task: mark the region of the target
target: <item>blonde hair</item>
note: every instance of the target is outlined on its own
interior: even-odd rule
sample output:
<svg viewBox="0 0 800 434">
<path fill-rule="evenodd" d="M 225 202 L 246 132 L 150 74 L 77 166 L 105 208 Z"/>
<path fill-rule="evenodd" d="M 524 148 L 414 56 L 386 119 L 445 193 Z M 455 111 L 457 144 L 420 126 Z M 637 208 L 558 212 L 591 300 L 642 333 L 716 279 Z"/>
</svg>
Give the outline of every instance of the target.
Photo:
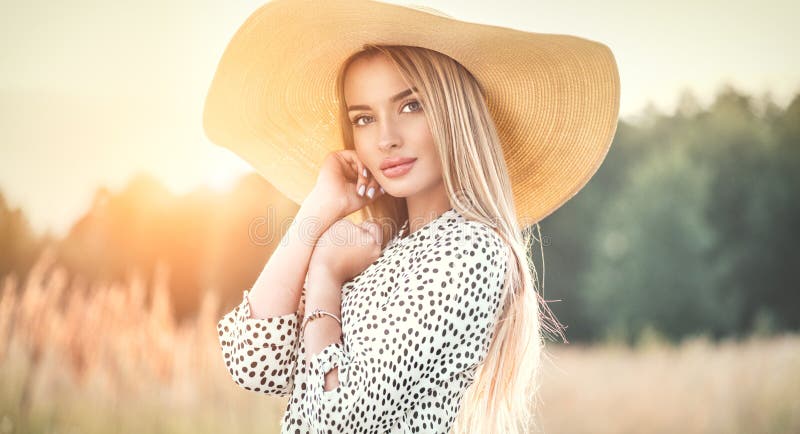
<svg viewBox="0 0 800 434">
<path fill-rule="evenodd" d="M 503 296 L 504 301 L 486 359 L 477 369 L 475 379 L 465 393 L 462 405 L 451 433 L 498 433 L 521 434 L 539 426 L 533 415 L 538 401 L 540 367 L 544 349 L 542 330 L 560 333 L 562 328 L 539 295 L 536 267 L 527 253 L 532 234 L 519 229 L 510 182 L 498 134 L 484 99 L 485 92 L 471 73 L 455 60 L 441 53 L 420 47 L 366 44 L 362 50 L 352 55 L 341 65 L 336 86 L 344 146 L 354 150 L 352 131 L 344 99 L 344 79 L 348 66 L 356 59 L 384 54 L 392 61 L 409 86 L 415 86 L 441 159 L 444 184 L 453 207 L 468 219 L 483 222 L 494 228 L 510 249 L 509 264 Z M 384 195 L 362 210 L 369 218 L 377 217 L 391 220 L 392 225 L 383 225 L 385 243 L 395 236 L 400 222 L 404 222 L 408 217 L 405 199 Z M 552 319 L 555 326 L 551 328 L 542 327 L 546 319 Z"/>
</svg>

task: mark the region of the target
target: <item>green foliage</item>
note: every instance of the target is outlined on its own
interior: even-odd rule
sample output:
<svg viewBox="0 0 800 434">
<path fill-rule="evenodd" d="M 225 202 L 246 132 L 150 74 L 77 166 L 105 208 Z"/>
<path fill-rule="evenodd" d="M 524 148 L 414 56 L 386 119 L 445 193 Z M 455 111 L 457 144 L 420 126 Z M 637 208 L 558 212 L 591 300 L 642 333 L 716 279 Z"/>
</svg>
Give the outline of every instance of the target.
<svg viewBox="0 0 800 434">
<path fill-rule="evenodd" d="M 715 337 L 800 331 L 800 282 L 798 278 L 800 225 L 800 95 L 785 108 L 777 107 L 768 96 L 756 99 L 726 87 L 706 110 L 688 90 L 680 96 L 677 112 L 667 116 L 648 108 L 635 122 L 620 121 L 612 148 L 599 170 L 579 194 L 541 224 L 543 239 L 530 247 L 543 287 L 544 297 L 560 322 L 567 326 L 567 339 L 581 341 L 604 340 L 633 344 L 664 339 L 675 341 L 699 334 Z M 225 304 L 233 304 L 259 271 L 297 207 L 254 174 L 242 180 L 230 194 L 199 191 L 175 197 L 150 176 L 136 176 L 124 190 L 115 194 L 100 188 L 91 207 L 58 245 L 58 260 L 87 282 L 124 280 L 129 270 L 138 269 L 148 273 L 161 261 L 170 269 L 169 285 L 179 318 L 196 312 L 198 293 L 209 288 L 222 293 Z M 22 279 L 48 240 L 32 233 L 21 210 L 12 210 L 0 196 L 0 276 L 12 273 Z"/>
<path fill-rule="evenodd" d="M 800 238 L 796 223 L 800 221 L 798 201 L 800 184 L 800 97 L 782 111 L 768 99 L 758 103 L 728 87 L 722 90 L 707 111 L 700 110 L 690 92 L 682 95 L 678 112 L 671 116 L 651 112 L 634 124 L 621 122 L 609 155 L 597 174 L 580 194 L 541 225 L 554 244 L 546 253 L 549 276 L 556 276 L 547 283 L 548 297 L 564 301 L 551 307 L 562 322 L 574 328 L 569 338 L 633 342 L 655 333 L 674 341 L 699 333 L 717 337 L 771 332 L 800 329 L 800 286 L 795 268 L 800 262 L 796 243 Z"/>
</svg>

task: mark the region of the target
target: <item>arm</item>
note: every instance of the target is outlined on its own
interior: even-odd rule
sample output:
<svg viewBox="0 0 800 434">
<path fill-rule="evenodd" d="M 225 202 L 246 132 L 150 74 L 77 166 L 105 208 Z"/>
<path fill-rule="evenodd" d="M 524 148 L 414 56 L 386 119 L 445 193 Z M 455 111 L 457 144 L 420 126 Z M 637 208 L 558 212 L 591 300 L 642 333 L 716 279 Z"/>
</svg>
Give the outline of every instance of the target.
<svg viewBox="0 0 800 434">
<path fill-rule="evenodd" d="M 291 393 L 296 362 L 299 324 L 299 306 L 303 301 L 303 283 L 310 257 L 317 239 L 337 216 L 332 205 L 328 205 L 312 193 L 304 202 L 287 232 L 270 258 L 252 289 L 244 291 L 241 303 L 222 318 L 217 325 L 220 343 L 226 367 L 237 384 L 248 390 L 282 396 Z"/>
<path fill-rule="evenodd" d="M 501 303 L 508 253 L 500 237 L 487 227 L 470 223 L 460 228 L 455 228 L 434 241 L 430 250 L 421 251 L 411 262 L 380 306 L 348 321 L 357 325 L 345 346 L 339 338 L 339 323 L 319 320 L 315 328 L 307 328 L 305 338 L 309 371 L 309 387 L 303 397 L 305 414 L 311 421 L 315 433 L 335 432 L 386 432 L 395 426 L 419 397 L 427 393 L 435 383 L 441 383 L 478 366 L 486 357 Z M 309 277 L 309 285 L 333 285 L 321 272 Z M 309 297 L 308 304 L 317 303 L 323 308 L 333 307 L 335 300 L 312 301 Z"/>
<path fill-rule="evenodd" d="M 299 324 L 298 313 L 293 313 L 260 319 L 251 317 L 248 291 L 245 290 L 240 304 L 230 311 L 218 322 L 217 327 L 224 362 L 234 381 L 244 389 L 272 395 L 283 396 L 291 393 L 297 356 L 296 349 Z"/>
<path fill-rule="evenodd" d="M 298 309 L 300 296 L 311 256 L 318 239 L 339 216 L 337 206 L 312 193 L 304 201 L 291 225 L 264 267 L 250 292 L 251 314 L 253 318 L 264 318 L 295 313 Z"/>
<path fill-rule="evenodd" d="M 315 289 L 310 292 L 306 301 L 307 313 L 317 308 L 330 312 L 341 318 L 341 288 L 343 283 L 333 278 L 326 270 L 311 266 L 308 277 L 308 286 Z M 305 360 L 307 365 L 321 350 L 333 343 L 342 344 L 342 332 L 340 324 L 328 315 L 313 320 L 308 323 L 303 335 L 306 347 Z M 324 390 L 326 391 L 339 386 L 337 369 L 335 368 L 328 372 L 324 379 Z"/>
</svg>

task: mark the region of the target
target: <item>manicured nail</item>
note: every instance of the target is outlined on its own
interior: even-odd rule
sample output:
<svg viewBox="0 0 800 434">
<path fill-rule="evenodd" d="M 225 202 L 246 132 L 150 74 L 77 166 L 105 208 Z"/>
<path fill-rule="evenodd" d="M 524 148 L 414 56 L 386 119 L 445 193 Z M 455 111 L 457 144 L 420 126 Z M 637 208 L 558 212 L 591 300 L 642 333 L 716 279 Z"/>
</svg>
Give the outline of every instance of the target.
<svg viewBox="0 0 800 434">
<path fill-rule="evenodd" d="M 358 192 L 359 196 L 363 196 L 365 188 L 365 185 L 363 184 L 361 184 L 358 189 Z"/>
<path fill-rule="evenodd" d="M 370 188 L 367 193 L 368 197 L 371 198 L 373 197 L 375 189 L 373 188 L 375 187 L 370 187 Z"/>
<path fill-rule="evenodd" d="M 367 170 L 365 167 L 363 170 L 363 175 L 365 178 L 368 177 Z"/>
</svg>

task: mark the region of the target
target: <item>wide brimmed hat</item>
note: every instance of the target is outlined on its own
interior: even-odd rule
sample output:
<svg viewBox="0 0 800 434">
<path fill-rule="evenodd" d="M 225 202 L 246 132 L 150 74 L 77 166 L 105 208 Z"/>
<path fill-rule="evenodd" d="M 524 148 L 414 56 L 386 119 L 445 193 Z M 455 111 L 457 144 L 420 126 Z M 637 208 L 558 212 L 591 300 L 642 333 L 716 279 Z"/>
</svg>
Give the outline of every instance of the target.
<svg viewBox="0 0 800 434">
<path fill-rule="evenodd" d="M 202 123 L 208 139 L 238 154 L 289 199 L 300 204 L 313 187 L 326 153 L 343 148 L 336 97 L 336 75 L 342 62 L 366 44 L 412 45 L 438 51 L 458 61 L 474 75 L 485 92 L 486 101 L 498 130 L 511 181 L 518 218 L 522 225 L 538 222 L 569 200 L 588 182 L 605 158 L 616 130 L 619 110 L 620 84 L 614 53 L 602 43 L 571 35 L 536 33 L 458 20 L 430 8 L 389 4 L 370 0 L 276 0 L 259 7 L 236 32 L 222 56 L 207 95 Z"/>
</svg>

